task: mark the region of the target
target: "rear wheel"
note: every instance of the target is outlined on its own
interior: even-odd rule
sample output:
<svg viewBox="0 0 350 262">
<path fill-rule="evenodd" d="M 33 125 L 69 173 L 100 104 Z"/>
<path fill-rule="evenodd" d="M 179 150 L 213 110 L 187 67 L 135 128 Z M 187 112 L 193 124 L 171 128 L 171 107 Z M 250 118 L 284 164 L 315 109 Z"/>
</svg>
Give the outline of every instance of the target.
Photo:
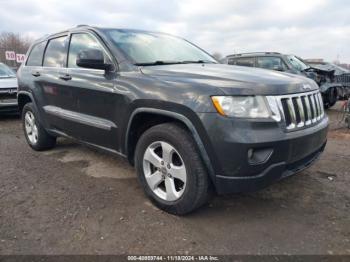
<svg viewBox="0 0 350 262">
<path fill-rule="evenodd" d="M 172 123 L 167 123 L 152 127 L 143 134 L 139 140 L 136 148 L 135 157 L 135 163 L 138 176 L 146 194 L 152 201 L 155 205 L 169 213 L 180 215 L 188 213 L 206 203 L 209 195 L 209 181 L 208 176 L 193 140 L 189 133 L 179 125 Z"/>
<path fill-rule="evenodd" d="M 24 106 L 22 113 L 22 122 L 23 128 L 27 142 L 33 149 L 38 151 L 42 150 L 49 149 L 55 146 L 56 142 L 56 138 L 47 133 L 45 129 L 41 125 L 38 120 L 32 103 L 29 103 Z"/>
</svg>

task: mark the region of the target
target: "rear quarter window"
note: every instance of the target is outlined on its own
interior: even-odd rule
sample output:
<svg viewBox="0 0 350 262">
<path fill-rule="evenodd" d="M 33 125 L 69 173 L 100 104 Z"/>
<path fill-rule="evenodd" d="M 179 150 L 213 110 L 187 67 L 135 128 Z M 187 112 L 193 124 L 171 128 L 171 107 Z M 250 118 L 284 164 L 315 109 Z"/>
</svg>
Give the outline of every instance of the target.
<svg viewBox="0 0 350 262">
<path fill-rule="evenodd" d="M 41 66 L 42 64 L 43 56 L 46 44 L 46 40 L 45 42 L 37 43 L 39 44 L 34 45 L 28 57 L 26 65 L 29 66 Z"/>
</svg>

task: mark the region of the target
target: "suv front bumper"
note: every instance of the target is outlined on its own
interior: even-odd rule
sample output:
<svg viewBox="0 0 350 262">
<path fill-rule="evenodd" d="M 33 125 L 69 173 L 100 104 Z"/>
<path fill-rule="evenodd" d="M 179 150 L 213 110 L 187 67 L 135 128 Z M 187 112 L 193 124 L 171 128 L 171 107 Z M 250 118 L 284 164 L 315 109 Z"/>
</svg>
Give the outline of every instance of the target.
<svg viewBox="0 0 350 262">
<path fill-rule="evenodd" d="M 0 92 L 0 113 L 9 113 L 18 111 L 17 91 L 17 88 L 8 88 L 4 89 L 1 89 Z"/>
<path fill-rule="evenodd" d="M 221 194 L 243 192 L 250 192 L 259 190 L 266 187 L 274 182 L 302 171 L 316 161 L 317 159 L 323 151 L 326 145 L 326 141 L 321 147 L 311 154 L 304 158 L 300 160 L 293 163 L 281 162 L 272 164 L 266 169 L 262 172 L 256 175 L 247 177 L 238 177 L 216 176 L 216 186 L 217 192 Z"/>
<path fill-rule="evenodd" d="M 18 109 L 18 105 L 17 100 L 9 101 L 3 100 L 2 101 L 0 97 L 0 113 L 9 113 L 16 112 L 20 109 Z"/>
<path fill-rule="evenodd" d="M 243 120 L 236 121 L 216 115 L 207 114 L 201 116 L 210 138 L 216 163 L 214 183 L 218 194 L 255 191 L 265 187 L 274 182 L 299 172 L 311 165 L 319 156 L 323 151 L 326 145 L 328 126 L 328 119 L 326 115 L 320 122 L 313 126 L 301 130 L 290 132 L 285 132 L 277 122 L 258 122 Z M 255 161 L 250 161 L 253 154 L 250 152 L 258 152 L 257 157 Z"/>
</svg>

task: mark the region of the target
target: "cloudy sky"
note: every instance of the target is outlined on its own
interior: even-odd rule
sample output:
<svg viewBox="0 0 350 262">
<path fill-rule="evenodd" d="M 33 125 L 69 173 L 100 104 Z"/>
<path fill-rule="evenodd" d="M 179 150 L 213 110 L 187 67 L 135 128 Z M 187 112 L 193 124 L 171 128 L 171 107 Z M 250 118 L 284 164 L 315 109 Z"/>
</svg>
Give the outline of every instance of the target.
<svg viewBox="0 0 350 262">
<path fill-rule="evenodd" d="M 134 0 L 26 0 L 0 0 L 0 31 L 12 31 L 22 33 L 36 38 L 48 33 L 54 32 L 80 24 L 85 24 L 112 27 L 144 29 L 167 32 L 184 37 L 212 53 L 219 52 L 224 55 L 240 52 L 261 51 L 277 51 L 285 53 L 293 53 L 305 58 L 324 58 L 331 61 L 338 59 L 342 62 L 350 63 L 350 0 L 250 0 Z"/>
</svg>

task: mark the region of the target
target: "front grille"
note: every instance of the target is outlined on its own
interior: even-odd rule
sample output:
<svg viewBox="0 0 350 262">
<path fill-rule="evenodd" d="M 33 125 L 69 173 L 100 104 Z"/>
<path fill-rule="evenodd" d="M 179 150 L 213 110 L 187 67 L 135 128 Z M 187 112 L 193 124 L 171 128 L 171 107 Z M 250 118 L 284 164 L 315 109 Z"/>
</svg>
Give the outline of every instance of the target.
<svg viewBox="0 0 350 262">
<path fill-rule="evenodd" d="M 350 86 L 350 73 L 343 73 L 345 74 L 337 75 L 335 77 L 335 82 L 338 83 L 339 83 L 345 86 Z"/>
<path fill-rule="evenodd" d="M 17 88 L 15 87 L 11 87 L 13 88 L 0 88 L 0 94 L 6 94 L 11 93 L 9 94 L 16 93 L 17 93 Z"/>
<path fill-rule="evenodd" d="M 318 122 L 323 118 L 324 114 L 324 110 L 323 106 L 322 97 L 319 91 L 315 91 L 290 95 L 276 96 L 274 97 L 282 120 L 284 120 L 285 126 L 288 131 L 300 129 L 304 127 L 312 125 Z"/>
<path fill-rule="evenodd" d="M 0 100 L 15 99 L 17 99 L 17 94 L 15 93 L 11 94 L 0 94 Z"/>
<path fill-rule="evenodd" d="M 17 88 L 1 88 L 0 91 L 0 100 L 4 102 L 8 100 L 13 101 L 13 100 L 17 100 Z"/>
</svg>

